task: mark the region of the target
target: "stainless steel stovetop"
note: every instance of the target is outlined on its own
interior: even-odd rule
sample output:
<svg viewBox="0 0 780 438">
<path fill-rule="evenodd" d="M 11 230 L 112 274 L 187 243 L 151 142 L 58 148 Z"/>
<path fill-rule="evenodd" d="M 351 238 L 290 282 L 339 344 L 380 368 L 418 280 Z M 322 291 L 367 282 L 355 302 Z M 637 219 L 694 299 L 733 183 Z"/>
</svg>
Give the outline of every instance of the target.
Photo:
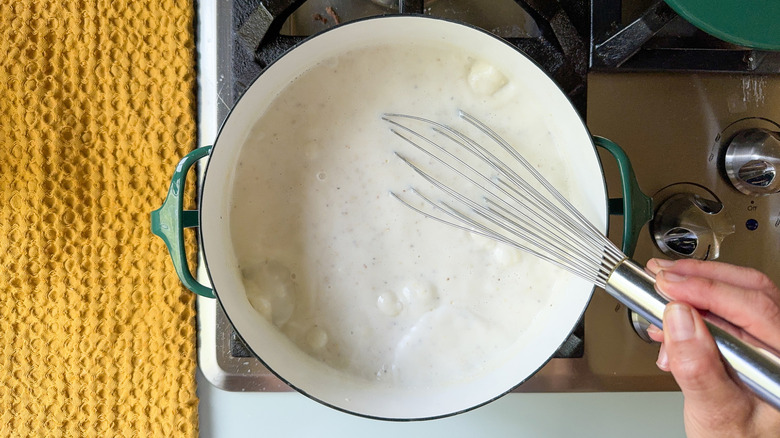
<svg viewBox="0 0 780 438">
<path fill-rule="evenodd" d="M 598 58 L 598 44 L 592 45 L 589 73 L 585 74 L 575 65 L 570 69 L 583 83 L 566 88 L 593 133 L 610 138 L 622 146 L 632 160 L 641 188 L 654 199 L 663 219 L 643 228 L 634 258 L 643 263 L 652 256 L 714 256 L 717 248 L 720 260 L 757 267 L 780 281 L 775 261 L 780 254 L 780 194 L 750 196 L 735 189 L 726 172 L 724 163 L 728 142 L 741 130 L 760 127 L 770 132 L 780 131 L 780 75 L 754 73 L 774 69 L 774 65 L 746 59 L 746 68 L 720 65 L 679 68 L 667 64 L 651 65 L 668 36 L 660 34 L 657 44 L 620 60 Z M 626 308 L 598 289 L 572 339 L 576 348 L 551 361 L 516 391 L 523 392 L 632 391 L 664 391 L 678 388 L 671 377 L 655 368 L 658 346 L 645 342 L 634 331 Z M 235 32 L 235 9 L 231 0 L 205 0 L 199 22 L 200 144 L 211 144 L 237 96 L 250 83 L 233 69 L 235 62 L 247 62 L 235 53 L 262 41 L 251 32 L 263 23 L 261 14 L 248 14 L 243 26 Z M 231 391 L 284 391 L 291 390 L 244 348 L 215 299 L 198 298 L 198 360 L 202 372 L 213 385 Z M 426 14 L 472 22 L 507 38 L 533 39 L 545 34 L 545 29 L 512 0 L 496 1 L 492 11 L 479 1 L 438 0 L 421 3 Z M 387 11 L 384 0 L 309 1 L 283 24 L 282 34 L 290 35 L 307 34 L 334 23 L 334 12 L 340 21 Z M 638 0 L 612 16 L 613 23 L 600 16 L 587 23 L 598 41 L 600 28 L 640 23 L 644 9 L 661 7 L 652 1 Z M 620 196 L 616 167 L 609 157 L 602 156 L 610 197 Z M 610 238 L 617 242 L 622 231 L 619 217 L 611 218 Z M 695 33 L 673 18 L 667 26 L 677 33 Z M 596 8 L 603 0 L 571 1 Z M 652 233 L 657 233 L 668 254 L 662 252 Z M 198 280 L 209 283 L 201 263 Z M 717 44 L 717 50 L 745 51 Z M 676 218 L 679 211 L 686 212 L 682 221 Z"/>
</svg>

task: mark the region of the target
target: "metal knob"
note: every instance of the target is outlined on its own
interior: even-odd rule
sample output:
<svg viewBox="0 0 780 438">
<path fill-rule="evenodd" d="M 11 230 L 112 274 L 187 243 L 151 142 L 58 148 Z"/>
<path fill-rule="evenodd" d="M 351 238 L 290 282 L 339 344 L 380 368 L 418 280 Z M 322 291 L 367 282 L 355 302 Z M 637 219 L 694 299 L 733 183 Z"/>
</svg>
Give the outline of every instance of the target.
<svg viewBox="0 0 780 438">
<path fill-rule="evenodd" d="M 725 154 L 725 170 L 728 177 L 736 189 L 743 193 L 750 195 L 762 195 L 780 192 L 780 177 L 777 173 L 780 169 L 780 133 L 760 128 L 753 128 L 738 132 L 730 141 Z"/>
<path fill-rule="evenodd" d="M 629 321 L 632 327 L 639 338 L 648 343 L 652 343 L 655 341 L 649 336 L 648 329 L 651 324 L 646 318 L 642 316 L 630 309 L 628 309 L 628 313 Z"/>
<path fill-rule="evenodd" d="M 651 224 L 651 230 L 656 243 L 660 250 L 665 254 L 674 258 L 694 258 L 704 260 L 712 260 L 718 258 L 721 244 L 724 238 L 735 231 L 735 227 L 724 210 L 723 206 L 718 200 L 708 199 L 694 193 L 678 193 L 665 200 L 659 207 Z"/>
</svg>

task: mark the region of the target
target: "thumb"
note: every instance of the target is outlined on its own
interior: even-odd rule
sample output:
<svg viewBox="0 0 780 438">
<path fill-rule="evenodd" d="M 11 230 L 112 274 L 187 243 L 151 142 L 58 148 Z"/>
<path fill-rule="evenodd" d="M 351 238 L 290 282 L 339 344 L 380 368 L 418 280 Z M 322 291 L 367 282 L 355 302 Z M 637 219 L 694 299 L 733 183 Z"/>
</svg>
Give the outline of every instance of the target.
<svg viewBox="0 0 780 438">
<path fill-rule="evenodd" d="M 736 382 L 732 380 L 723 363 L 716 345 L 699 313 L 688 305 L 680 302 L 672 302 L 667 305 L 663 318 L 664 344 L 669 363 L 669 368 L 682 391 L 685 398 L 686 410 L 704 422 L 709 422 L 719 417 L 722 422 L 724 412 L 740 412 L 750 403 L 745 393 Z"/>
</svg>

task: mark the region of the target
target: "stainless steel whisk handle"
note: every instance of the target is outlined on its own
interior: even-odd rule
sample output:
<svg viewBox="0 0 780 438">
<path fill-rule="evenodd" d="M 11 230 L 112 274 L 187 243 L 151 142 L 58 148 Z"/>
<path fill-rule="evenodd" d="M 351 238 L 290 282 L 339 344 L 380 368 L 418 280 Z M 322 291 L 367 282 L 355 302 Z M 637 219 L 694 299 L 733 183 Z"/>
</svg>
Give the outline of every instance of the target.
<svg viewBox="0 0 780 438">
<path fill-rule="evenodd" d="M 770 347 L 759 340 L 743 332 L 737 337 L 740 330 L 730 323 L 713 315 L 705 315 L 705 322 L 723 357 L 736 372 L 742 382 L 764 400 L 780 410 L 780 355 Z M 655 289 L 655 278 L 630 259 L 624 259 L 614 270 L 608 279 L 605 288 L 608 293 L 635 312 L 644 317 L 659 328 L 663 327 L 663 312 L 669 300 Z"/>
</svg>

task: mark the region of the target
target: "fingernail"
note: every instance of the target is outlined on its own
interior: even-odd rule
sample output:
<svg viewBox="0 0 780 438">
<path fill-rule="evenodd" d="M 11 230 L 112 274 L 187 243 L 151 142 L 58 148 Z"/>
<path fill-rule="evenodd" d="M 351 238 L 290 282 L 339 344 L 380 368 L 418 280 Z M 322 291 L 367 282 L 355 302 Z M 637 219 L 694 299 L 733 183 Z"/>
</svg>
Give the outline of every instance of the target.
<svg viewBox="0 0 780 438">
<path fill-rule="evenodd" d="M 668 304 L 664 314 L 664 330 L 669 336 L 672 341 L 686 341 L 694 338 L 695 334 L 694 322 L 691 310 L 688 306 L 678 303 L 673 302 Z"/>
<path fill-rule="evenodd" d="M 662 332 L 659 328 L 654 325 L 650 325 L 647 329 L 647 332 L 652 335 L 657 335 L 662 333 Z"/>
<path fill-rule="evenodd" d="M 666 271 L 660 271 L 658 275 L 663 276 L 664 281 L 673 282 L 680 282 L 685 281 L 687 277 L 674 273 Z"/>
<path fill-rule="evenodd" d="M 654 261 L 659 267 L 666 269 L 671 268 L 675 263 L 676 262 L 672 260 L 660 259 L 655 258 Z"/>
</svg>

